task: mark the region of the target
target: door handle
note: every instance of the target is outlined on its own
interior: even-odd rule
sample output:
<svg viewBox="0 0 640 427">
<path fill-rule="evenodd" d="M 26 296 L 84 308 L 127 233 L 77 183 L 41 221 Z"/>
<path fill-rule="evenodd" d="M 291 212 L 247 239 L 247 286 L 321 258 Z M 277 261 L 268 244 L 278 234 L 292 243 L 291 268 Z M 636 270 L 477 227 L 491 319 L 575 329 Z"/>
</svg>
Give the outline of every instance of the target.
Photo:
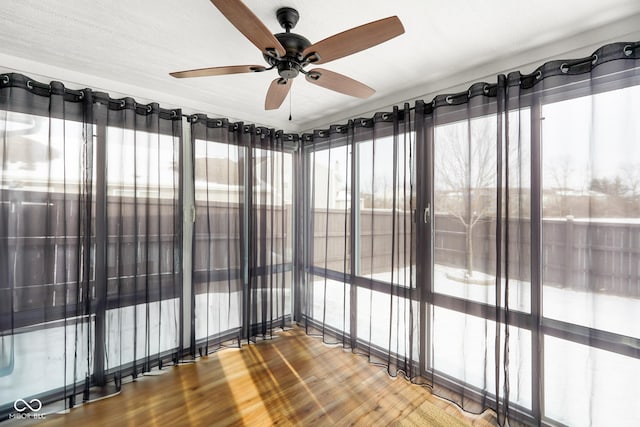
<svg viewBox="0 0 640 427">
<path fill-rule="evenodd" d="M 423 214 L 423 221 L 425 224 L 429 224 L 431 215 L 430 208 L 430 204 L 428 204 L 427 207 L 425 207 Z"/>
</svg>

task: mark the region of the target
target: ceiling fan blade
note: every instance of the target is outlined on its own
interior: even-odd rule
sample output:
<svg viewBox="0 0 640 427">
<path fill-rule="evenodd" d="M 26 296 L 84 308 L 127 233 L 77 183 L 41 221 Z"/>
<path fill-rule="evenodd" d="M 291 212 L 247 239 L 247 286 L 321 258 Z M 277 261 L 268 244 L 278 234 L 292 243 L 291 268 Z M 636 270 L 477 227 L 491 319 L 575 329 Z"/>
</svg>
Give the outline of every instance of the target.
<svg viewBox="0 0 640 427">
<path fill-rule="evenodd" d="M 185 78 L 196 77 L 215 76 L 242 73 L 265 71 L 265 67 L 258 65 L 240 65 L 236 66 L 229 66 L 213 67 L 190 70 L 169 73 L 170 75 L 176 78 Z"/>
<path fill-rule="evenodd" d="M 265 101 L 265 110 L 270 110 L 277 109 L 280 107 L 290 90 L 293 80 L 289 79 L 278 78 L 273 80 L 268 90 Z"/>
<path fill-rule="evenodd" d="M 303 57 L 309 57 L 310 61 L 315 64 L 321 64 L 350 55 L 369 48 L 384 42 L 404 33 L 404 28 L 401 22 L 397 16 L 393 16 L 365 24 L 337 34 L 320 41 L 306 48 L 303 53 Z M 313 54 L 317 57 L 316 61 Z"/>
<path fill-rule="evenodd" d="M 375 93 L 375 90 L 364 84 L 341 74 L 324 69 L 316 68 L 317 69 L 310 70 L 305 77 L 307 81 L 322 87 L 344 94 L 360 98 L 367 98 L 371 96 Z"/>
<path fill-rule="evenodd" d="M 239 0 L 210 0 L 230 22 L 249 40 L 264 53 L 282 57 L 286 56 L 286 50 L 271 32 L 253 12 L 244 4 Z"/>
</svg>

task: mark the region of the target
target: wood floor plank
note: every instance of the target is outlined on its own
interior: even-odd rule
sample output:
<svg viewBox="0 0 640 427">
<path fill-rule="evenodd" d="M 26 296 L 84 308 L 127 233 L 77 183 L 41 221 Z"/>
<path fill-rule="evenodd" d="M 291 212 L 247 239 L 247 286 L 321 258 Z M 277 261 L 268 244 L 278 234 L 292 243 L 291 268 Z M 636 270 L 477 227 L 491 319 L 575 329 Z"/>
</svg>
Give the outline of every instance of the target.
<svg viewBox="0 0 640 427">
<path fill-rule="evenodd" d="M 165 375 L 140 377 L 135 381 L 123 385 L 120 395 L 76 407 L 66 415 L 49 415 L 42 425 L 46 427 L 69 426 L 203 426 L 228 425 L 251 426 L 294 425 L 385 426 L 389 425 L 414 426 L 492 426 L 491 417 L 467 415 L 456 406 L 432 395 L 429 389 L 412 384 L 401 378 L 390 378 L 384 369 L 369 363 L 366 358 L 336 346 L 326 346 L 317 338 L 307 336 L 302 329 L 296 328 L 275 335 L 274 339 L 237 349 L 224 349 L 202 358 L 196 363 L 167 368 Z"/>
</svg>

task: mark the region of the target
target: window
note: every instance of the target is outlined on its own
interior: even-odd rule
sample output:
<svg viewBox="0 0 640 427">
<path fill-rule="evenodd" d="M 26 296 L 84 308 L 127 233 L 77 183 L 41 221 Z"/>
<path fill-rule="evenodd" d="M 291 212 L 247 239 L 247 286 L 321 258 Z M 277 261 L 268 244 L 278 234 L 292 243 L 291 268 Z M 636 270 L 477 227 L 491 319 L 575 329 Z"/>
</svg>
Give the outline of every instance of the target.
<svg viewBox="0 0 640 427">
<path fill-rule="evenodd" d="M 351 266 L 350 236 L 351 194 L 351 152 L 347 145 L 316 151 L 311 154 L 312 180 L 311 199 L 313 214 L 313 265 L 318 268 L 349 274 Z"/>
<path fill-rule="evenodd" d="M 637 250 L 640 245 L 640 135 L 640 125 L 635 118 L 640 112 L 640 85 L 544 105 L 542 111 L 542 178 L 543 288 L 545 317 L 640 339 L 640 287 L 640 255 Z"/>
<path fill-rule="evenodd" d="M 495 365 L 486 362 L 495 360 L 495 341 L 486 339 L 487 335 L 496 330 L 496 322 L 483 318 L 440 307 L 434 307 L 432 320 L 433 346 L 432 367 L 437 374 L 446 376 L 456 384 L 462 384 L 476 390 L 495 392 L 495 376 L 493 370 Z M 531 332 L 525 329 L 509 326 L 510 339 L 509 356 L 509 371 L 510 401 L 525 408 L 531 408 L 532 398 Z M 504 334 L 501 334 L 500 349 L 504 347 Z M 500 372 L 501 388 L 504 384 L 504 373 Z"/>
<path fill-rule="evenodd" d="M 358 251 L 357 274 L 372 280 L 406 287 L 415 282 L 415 228 L 413 218 L 413 209 L 415 209 L 414 167 L 415 153 L 415 133 L 411 133 L 394 141 L 394 137 L 385 137 L 361 142 L 356 144 L 358 164 L 358 222 L 357 245 Z"/>
<path fill-rule="evenodd" d="M 177 231 L 175 220 L 179 215 L 177 203 L 179 190 L 178 162 L 180 158 L 176 136 L 112 126 L 106 126 L 106 225 L 107 293 L 105 362 L 107 369 L 115 368 L 153 354 L 162 354 L 178 347 L 179 328 L 175 320 L 180 314 L 180 297 L 175 275 L 181 268 L 175 265 L 178 259 L 176 241 Z"/>
<path fill-rule="evenodd" d="M 308 243 L 313 271 L 319 271 L 318 275 L 309 276 L 311 290 L 306 294 L 307 313 L 312 318 L 342 332 L 350 332 L 350 297 L 351 289 L 348 283 L 352 266 L 351 249 L 351 150 L 349 146 L 343 145 L 315 151 L 309 154 L 310 174 L 311 178 L 309 199 L 310 203 L 310 239 Z"/>
<path fill-rule="evenodd" d="M 637 425 L 639 417 L 628 410 L 637 400 L 640 364 L 627 347 L 638 349 L 634 341 L 640 338 L 640 256 L 637 249 L 640 245 L 640 162 L 640 126 L 635 118 L 640 112 L 640 85 L 544 104 L 541 110 L 542 180 L 542 307 L 547 333 L 544 337 L 544 408 L 546 417 L 571 425 L 611 423 L 611 414 L 616 414 L 616 425 Z"/>
<path fill-rule="evenodd" d="M 63 317 L 64 313 L 52 314 L 56 309 L 83 298 L 76 294 L 76 286 L 69 286 L 79 277 L 75 262 L 80 246 L 77 223 L 81 209 L 79 196 L 83 180 L 82 157 L 84 153 L 84 139 L 82 123 L 0 110 L 0 131 L 6 135 L 2 164 L 7 166 L 2 169 L 2 208 L 7 219 L 6 230 L 9 257 L 8 261 L 10 282 L 0 284 L 3 294 L 1 304 L 9 304 L 13 300 L 13 310 L 26 314 L 31 310 L 36 310 L 41 317 L 45 308 L 49 314 L 47 320 Z M 16 326 L 37 323 L 45 319 L 29 317 Z M 14 298 L 8 293 L 14 285 L 16 294 Z"/>
<path fill-rule="evenodd" d="M 291 153 L 278 150 L 270 148 L 252 148 L 252 167 L 251 174 L 253 178 L 251 210 L 249 214 L 250 232 L 249 236 L 250 302 L 251 311 L 250 325 L 260 325 L 264 334 L 274 323 L 284 325 L 285 318 L 291 316 L 292 250 L 293 180 L 292 167 L 293 157 Z"/>
<path fill-rule="evenodd" d="M 243 261 L 242 242 L 243 217 L 242 212 L 245 201 L 245 193 L 244 177 L 242 172 L 246 149 L 240 146 L 207 140 L 196 140 L 193 146 L 194 152 L 194 189 L 196 216 L 193 248 L 193 289 L 195 297 L 195 338 L 198 340 L 240 328 L 242 324 Z"/>
</svg>

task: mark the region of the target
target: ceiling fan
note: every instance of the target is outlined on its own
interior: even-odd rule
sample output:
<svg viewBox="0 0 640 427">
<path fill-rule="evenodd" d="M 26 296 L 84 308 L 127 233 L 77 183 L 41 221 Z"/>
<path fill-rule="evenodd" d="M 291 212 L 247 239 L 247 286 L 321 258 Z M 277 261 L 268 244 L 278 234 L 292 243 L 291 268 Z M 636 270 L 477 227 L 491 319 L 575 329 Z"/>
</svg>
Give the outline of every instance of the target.
<svg viewBox="0 0 640 427">
<path fill-rule="evenodd" d="M 278 109 L 290 90 L 293 79 L 302 73 L 310 83 L 348 95 L 361 98 L 367 98 L 374 94 L 375 90 L 362 83 L 341 74 L 321 68 L 305 70 L 309 64 L 323 64 L 361 51 L 386 41 L 404 33 L 404 29 L 398 17 L 394 16 L 368 23 L 339 33 L 313 44 L 303 36 L 291 32 L 299 20 L 299 14 L 294 8 L 284 7 L 277 10 L 276 15 L 278 21 L 285 32 L 273 34 L 251 10 L 239 0 L 210 0 L 230 22 L 262 52 L 268 66 L 254 65 L 244 65 L 213 67 L 182 71 L 170 73 L 172 77 L 181 78 L 223 75 L 241 73 L 262 72 L 276 68 L 280 77 L 272 81 L 266 95 L 265 110 Z"/>
</svg>

